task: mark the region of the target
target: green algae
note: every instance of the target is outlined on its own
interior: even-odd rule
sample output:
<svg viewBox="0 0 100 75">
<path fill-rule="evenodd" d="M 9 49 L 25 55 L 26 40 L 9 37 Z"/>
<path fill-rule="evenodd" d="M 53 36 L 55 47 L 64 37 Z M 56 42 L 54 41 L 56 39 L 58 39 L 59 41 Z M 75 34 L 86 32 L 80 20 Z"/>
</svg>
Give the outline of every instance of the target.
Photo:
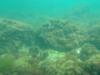
<svg viewBox="0 0 100 75">
<path fill-rule="evenodd" d="M 100 26 L 97 24 L 89 29 L 86 28 L 82 29 L 81 28 L 81 23 L 77 23 L 73 21 L 59 20 L 50 20 L 50 22 L 46 24 L 42 25 L 43 26 L 39 29 L 34 31 L 34 29 L 26 26 L 26 23 L 24 26 L 24 23 L 20 23 L 19 21 L 10 20 L 8 19 L 2 20 L 1 18 L 0 25 L 0 30 L 1 28 L 0 35 L 0 74 L 3 75 L 99 75 L 100 73 L 100 49 L 99 47 L 100 43 L 99 39 L 100 35 L 99 34 Z"/>
</svg>

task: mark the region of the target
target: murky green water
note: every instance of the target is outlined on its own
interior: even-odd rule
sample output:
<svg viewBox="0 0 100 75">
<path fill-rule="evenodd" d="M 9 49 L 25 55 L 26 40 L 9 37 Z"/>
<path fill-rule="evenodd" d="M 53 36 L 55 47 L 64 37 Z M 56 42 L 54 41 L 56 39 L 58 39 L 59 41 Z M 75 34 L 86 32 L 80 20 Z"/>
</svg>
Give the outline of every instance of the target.
<svg viewBox="0 0 100 75">
<path fill-rule="evenodd" d="M 0 75 L 100 75 L 100 1 L 98 0 L 4 0 L 0 1 Z"/>
</svg>

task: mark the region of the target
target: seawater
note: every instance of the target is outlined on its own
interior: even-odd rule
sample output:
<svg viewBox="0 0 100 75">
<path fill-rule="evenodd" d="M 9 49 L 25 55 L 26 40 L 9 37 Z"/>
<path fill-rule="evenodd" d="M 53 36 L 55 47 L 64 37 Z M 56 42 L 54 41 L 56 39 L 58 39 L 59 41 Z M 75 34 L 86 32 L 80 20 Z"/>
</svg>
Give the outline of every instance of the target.
<svg viewBox="0 0 100 75">
<path fill-rule="evenodd" d="M 30 1 L 26 0 L 22 1 L 18 0 L 12 0 L 6 1 L 8 0 L 2 0 L 4 1 L 0 1 L 0 13 L 2 17 L 6 17 L 14 19 L 25 20 L 25 21 L 36 22 L 37 18 L 39 20 L 44 19 L 44 21 L 50 17 L 50 18 L 54 17 L 55 18 L 67 18 L 71 16 L 80 17 L 82 18 L 80 19 L 82 19 L 84 15 L 88 17 L 98 17 L 99 13 L 100 13 L 99 9 L 100 5 L 100 2 L 97 0 L 80 0 L 82 1 L 78 0 L 28 0 Z"/>
<path fill-rule="evenodd" d="M 0 75 L 100 75 L 100 1 L 98 0 L 0 0 Z"/>
</svg>

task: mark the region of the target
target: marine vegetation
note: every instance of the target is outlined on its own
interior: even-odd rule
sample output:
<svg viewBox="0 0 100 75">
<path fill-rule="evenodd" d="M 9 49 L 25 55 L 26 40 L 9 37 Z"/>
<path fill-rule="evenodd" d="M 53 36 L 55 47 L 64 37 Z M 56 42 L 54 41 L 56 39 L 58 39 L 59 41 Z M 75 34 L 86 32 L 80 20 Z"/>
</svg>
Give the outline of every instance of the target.
<svg viewBox="0 0 100 75">
<path fill-rule="evenodd" d="M 100 24 L 98 23 L 97 23 L 89 28 L 87 28 L 91 25 L 88 23 L 83 23 L 83 24 L 77 21 L 69 20 L 50 20 L 48 23 L 41 25 L 41 27 L 36 30 L 33 28 L 31 28 L 31 25 L 18 21 L 5 18 L 1 18 L 0 21 L 0 75 L 100 75 Z M 85 26 L 83 25 L 86 24 Z"/>
</svg>

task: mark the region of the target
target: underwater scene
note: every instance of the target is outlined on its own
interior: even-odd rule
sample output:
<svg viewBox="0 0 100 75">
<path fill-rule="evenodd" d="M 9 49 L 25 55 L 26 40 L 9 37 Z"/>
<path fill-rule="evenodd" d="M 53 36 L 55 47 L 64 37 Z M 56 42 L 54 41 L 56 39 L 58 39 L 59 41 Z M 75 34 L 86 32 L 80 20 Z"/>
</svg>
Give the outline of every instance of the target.
<svg viewBox="0 0 100 75">
<path fill-rule="evenodd" d="M 0 0 L 0 75 L 100 75 L 100 1 L 98 0 Z"/>
</svg>

